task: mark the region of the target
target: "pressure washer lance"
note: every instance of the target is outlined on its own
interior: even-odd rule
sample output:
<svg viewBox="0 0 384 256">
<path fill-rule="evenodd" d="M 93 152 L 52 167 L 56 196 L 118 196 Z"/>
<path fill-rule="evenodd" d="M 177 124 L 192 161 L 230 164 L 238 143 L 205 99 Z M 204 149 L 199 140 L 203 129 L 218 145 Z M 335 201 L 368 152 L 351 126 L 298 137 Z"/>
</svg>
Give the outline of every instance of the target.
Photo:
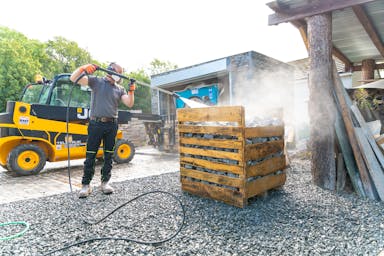
<svg viewBox="0 0 384 256">
<path fill-rule="evenodd" d="M 152 89 L 156 89 L 157 90 L 173 96 L 177 98 L 179 98 L 181 97 L 177 94 L 173 92 L 168 91 L 164 89 L 156 87 L 152 87 L 152 86 L 146 83 L 139 81 L 137 81 L 135 82 L 141 85 L 146 86 Z M 94 64 L 94 65 L 96 68 L 96 70 L 98 70 L 106 72 L 111 75 L 115 75 L 121 78 L 125 79 L 130 80 L 130 78 L 119 73 L 115 72 L 111 70 L 100 67 L 99 66 Z"/>
</svg>

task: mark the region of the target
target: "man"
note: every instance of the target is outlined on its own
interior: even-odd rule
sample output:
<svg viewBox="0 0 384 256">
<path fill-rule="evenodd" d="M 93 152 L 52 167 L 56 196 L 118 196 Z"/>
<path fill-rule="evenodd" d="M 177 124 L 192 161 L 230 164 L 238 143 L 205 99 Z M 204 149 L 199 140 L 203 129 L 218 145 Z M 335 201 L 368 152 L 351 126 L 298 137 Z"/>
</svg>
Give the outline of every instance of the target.
<svg viewBox="0 0 384 256">
<path fill-rule="evenodd" d="M 82 180 L 82 188 L 79 193 L 79 198 L 84 198 L 89 196 L 92 190 L 90 184 L 95 172 L 95 160 L 98 149 L 103 141 L 104 163 L 101 169 L 101 189 L 104 194 L 110 194 L 114 192 L 113 188 L 108 184 L 111 177 L 112 163 L 112 157 L 114 152 L 115 138 L 118 128 L 117 117 L 118 119 L 118 105 L 120 101 L 130 108 L 134 103 L 135 80 L 131 79 L 128 94 L 125 88 L 119 85 L 121 78 L 111 73 L 102 78 L 91 75 L 96 71 L 96 66 L 92 64 L 87 64 L 76 69 L 70 76 L 70 81 L 75 82 L 82 74 L 86 74 L 79 79 L 77 83 L 83 86 L 87 85 L 92 89 L 90 111 L 90 120 L 88 128 L 88 135 L 86 153 L 86 159 L 84 163 L 84 170 Z M 123 70 L 121 66 L 115 63 L 111 63 L 107 69 L 117 73 L 122 74 Z"/>
</svg>

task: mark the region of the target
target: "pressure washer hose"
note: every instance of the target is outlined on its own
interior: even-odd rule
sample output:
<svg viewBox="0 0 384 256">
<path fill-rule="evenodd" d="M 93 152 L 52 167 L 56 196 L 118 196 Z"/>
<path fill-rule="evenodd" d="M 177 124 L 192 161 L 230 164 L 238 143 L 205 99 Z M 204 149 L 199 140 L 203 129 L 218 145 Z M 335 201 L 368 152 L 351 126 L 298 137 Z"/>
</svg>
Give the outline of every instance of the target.
<svg viewBox="0 0 384 256">
<path fill-rule="evenodd" d="M 141 244 L 150 245 L 156 245 L 161 244 L 168 241 L 172 239 L 177 235 L 178 235 L 184 225 L 185 219 L 185 210 L 181 200 L 174 195 L 168 192 L 164 191 L 157 190 L 155 191 L 150 191 L 137 196 L 134 198 L 122 204 L 114 209 L 104 217 L 99 220 L 95 222 L 90 222 L 85 219 L 83 215 L 79 214 L 84 222 L 88 224 L 93 225 L 97 224 L 103 221 L 118 210 L 131 203 L 145 196 L 152 194 L 164 194 L 169 196 L 173 198 L 178 202 L 181 209 L 182 215 L 181 223 L 175 232 L 165 239 L 153 241 L 146 241 L 138 240 L 126 237 L 103 237 L 93 238 L 77 242 L 55 250 L 49 252 L 44 255 L 50 255 L 54 253 L 68 249 L 72 247 L 96 241 L 109 240 L 119 240 L 129 242 L 133 242 Z M 70 166 L 69 134 L 69 109 L 72 93 L 73 86 L 70 92 L 67 106 L 66 121 L 66 125 L 68 157 L 68 176 L 71 194 L 73 192 L 71 181 Z M 87 74 L 84 73 L 78 77 L 74 83 L 76 85 L 82 77 Z M 115 73 L 121 77 L 128 78 L 120 74 Z M 100 68 L 97 69 L 107 72 L 107 70 Z"/>
</svg>

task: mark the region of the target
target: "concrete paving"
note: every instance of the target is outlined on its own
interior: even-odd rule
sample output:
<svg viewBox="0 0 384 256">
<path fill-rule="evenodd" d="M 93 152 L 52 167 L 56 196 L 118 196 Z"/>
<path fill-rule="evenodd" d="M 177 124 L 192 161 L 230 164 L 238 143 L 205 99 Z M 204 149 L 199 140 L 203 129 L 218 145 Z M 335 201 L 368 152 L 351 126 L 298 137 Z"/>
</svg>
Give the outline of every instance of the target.
<svg viewBox="0 0 384 256">
<path fill-rule="evenodd" d="M 29 199 L 53 195 L 68 192 L 70 192 L 68 173 L 68 160 L 63 162 L 47 163 L 44 169 L 38 175 L 28 176 L 15 176 L 11 173 L 0 167 L 0 204 L 21 200 Z M 161 152 L 152 147 L 141 147 L 136 149 L 136 153 L 132 161 L 126 164 L 114 164 L 112 172 L 111 184 L 122 181 L 166 173 L 179 171 L 179 157 L 178 153 L 171 153 Z M 70 170 L 72 189 L 79 190 L 81 186 L 82 171 L 84 159 L 70 161 Z M 91 182 L 91 186 L 99 187 L 100 183 L 100 174 L 101 164 L 96 166 L 95 176 Z"/>
</svg>

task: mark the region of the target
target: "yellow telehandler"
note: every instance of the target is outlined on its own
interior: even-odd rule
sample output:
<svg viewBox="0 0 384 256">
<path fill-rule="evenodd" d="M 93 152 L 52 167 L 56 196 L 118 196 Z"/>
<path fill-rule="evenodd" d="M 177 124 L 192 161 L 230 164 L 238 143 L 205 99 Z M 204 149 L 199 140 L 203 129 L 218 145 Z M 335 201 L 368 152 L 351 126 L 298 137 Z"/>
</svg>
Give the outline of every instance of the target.
<svg viewBox="0 0 384 256">
<path fill-rule="evenodd" d="M 53 162 L 67 160 L 69 155 L 70 160 L 85 158 L 90 99 L 91 90 L 87 87 L 75 85 L 69 80 L 70 74 L 59 74 L 51 81 L 44 79 L 38 82 L 29 84 L 25 87 L 19 101 L 7 101 L 6 112 L 0 114 L 0 164 L 3 168 L 21 175 L 37 174 L 44 168 L 46 161 Z M 135 150 L 133 143 L 123 138 L 123 132 L 119 130 L 116 137 L 116 144 L 113 159 L 116 163 L 126 163 L 132 160 Z M 133 117 L 158 123 L 162 123 L 159 115 L 132 113 L 128 111 L 119 110 L 118 120 L 119 124 L 128 122 Z M 98 160 L 103 158 L 103 150 L 101 146 L 97 154 Z"/>
</svg>

